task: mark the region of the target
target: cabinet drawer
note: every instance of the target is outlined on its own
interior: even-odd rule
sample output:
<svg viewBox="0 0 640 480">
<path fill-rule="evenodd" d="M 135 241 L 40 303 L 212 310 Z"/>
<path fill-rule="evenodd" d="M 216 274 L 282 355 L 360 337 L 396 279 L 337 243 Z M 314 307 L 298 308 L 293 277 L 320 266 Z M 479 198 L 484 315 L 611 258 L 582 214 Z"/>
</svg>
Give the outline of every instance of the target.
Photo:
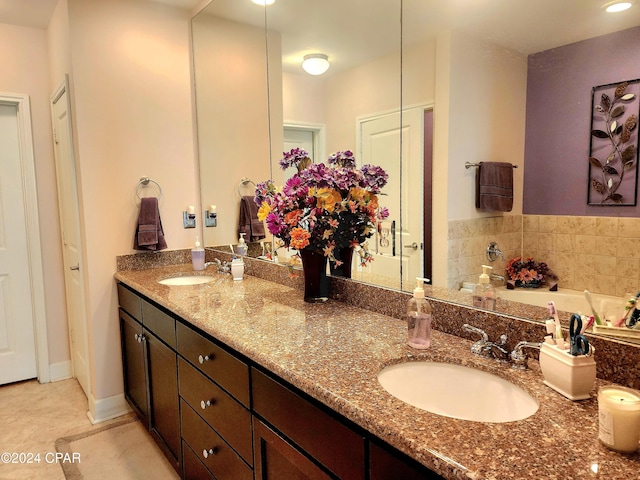
<svg viewBox="0 0 640 480">
<path fill-rule="evenodd" d="M 142 316 L 141 305 L 142 301 L 141 298 L 126 287 L 119 283 L 117 286 L 118 293 L 118 297 L 119 305 L 131 316 L 138 321 L 142 323 Z"/>
<path fill-rule="evenodd" d="M 175 327 L 176 323 L 175 319 L 158 308 L 143 300 L 142 303 L 142 311 L 143 325 L 149 330 L 175 350 L 176 346 L 176 338 Z"/>
<path fill-rule="evenodd" d="M 183 460 L 183 470 L 184 474 L 183 476 L 184 480 L 215 480 L 215 478 L 206 468 L 199 459 L 193 450 L 184 442 L 182 442 Z"/>
<path fill-rule="evenodd" d="M 365 461 L 365 439 L 338 420 L 279 383 L 257 370 L 252 369 L 253 410 L 341 479 L 364 479 Z"/>
<path fill-rule="evenodd" d="M 250 412 L 237 401 L 180 357 L 178 366 L 179 370 L 179 382 L 180 396 L 242 456 L 248 463 L 252 464 L 252 446 L 251 417 Z M 210 402 L 209 406 L 204 402 Z"/>
<path fill-rule="evenodd" d="M 195 452 L 199 459 L 218 480 L 253 480 L 253 471 L 241 458 L 183 399 L 181 405 L 182 433 L 183 439 Z M 206 458 L 204 452 L 208 452 Z"/>
<path fill-rule="evenodd" d="M 177 323 L 177 346 L 178 352 L 193 365 L 216 382 L 237 399 L 245 406 L 249 406 L 249 366 L 238 359 L 201 335 L 185 325 Z"/>
</svg>

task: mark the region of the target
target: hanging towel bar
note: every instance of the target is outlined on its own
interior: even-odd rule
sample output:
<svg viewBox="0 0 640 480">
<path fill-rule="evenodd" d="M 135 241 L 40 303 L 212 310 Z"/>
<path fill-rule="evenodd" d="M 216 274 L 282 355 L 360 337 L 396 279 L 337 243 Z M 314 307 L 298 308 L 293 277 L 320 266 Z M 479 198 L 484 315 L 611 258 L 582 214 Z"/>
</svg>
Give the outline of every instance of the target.
<svg viewBox="0 0 640 480">
<path fill-rule="evenodd" d="M 143 198 L 140 195 L 141 188 L 144 187 L 148 186 L 149 183 L 152 183 L 156 185 L 159 191 L 158 199 L 162 198 L 162 189 L 158 182 L 154 181 L 148 177 L 144 176 L 142 177 L 141 177 L 136 188 L 136 195 L 139 199 Z"/>
<path fill-rule="evenodd" d="M 465 169 L 468 169 L 474 167 L 479 167 L 480 165 L 479 163 L 475 163 L 465 162 Z M 518 166 L 516 165 L 512 165 L 513 168 L 518 168 Z"/>
</svg>

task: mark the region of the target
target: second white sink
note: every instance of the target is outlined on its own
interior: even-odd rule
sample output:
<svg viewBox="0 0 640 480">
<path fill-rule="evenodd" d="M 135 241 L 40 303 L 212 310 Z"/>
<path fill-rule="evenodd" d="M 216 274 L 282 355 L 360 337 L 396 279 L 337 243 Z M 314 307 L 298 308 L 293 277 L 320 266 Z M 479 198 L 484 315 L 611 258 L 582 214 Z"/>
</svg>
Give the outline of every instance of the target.
<svg viewBox="0 0 640 480">
<path fill-rule="evenodd" d="M 384 389 L 397 398 L 411 405 L 433 413 L 453 418 L 475 421 L 500 423 L 521 420 L 533 415 L 539 408 L 538 402 L 520 387 L 498 376 L 476 369 L 454 364 L 424 361 L 425 362 L 407 362 L 386 367 L 378 374 L 378 379 Z"/>
<path fill-rule="evenodd" d="M 207 275 L 188 275 L 186 276 L 177 276 L 164 279 L 158 281 L 158 283 L 165 285 L 176 286 L 181 286 L 194 285 L 206 283 L 216 280 L 218 277 Z"/>
</svg>

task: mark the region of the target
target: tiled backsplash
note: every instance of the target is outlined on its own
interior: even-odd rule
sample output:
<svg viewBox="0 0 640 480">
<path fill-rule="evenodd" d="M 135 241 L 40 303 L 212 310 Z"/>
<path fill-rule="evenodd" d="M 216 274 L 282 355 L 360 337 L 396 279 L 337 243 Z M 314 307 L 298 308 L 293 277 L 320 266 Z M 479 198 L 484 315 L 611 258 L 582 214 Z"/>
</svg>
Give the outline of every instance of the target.
<svg viewBox="0 0 640 480">
<path fill-rule="evenodd" d="M 640 218 L 629 218 L 573 216 L 515 215 L 467 220 L 449 221 L 448 288 L 458 288 L 463 281 L 476 282 L 481 271 L 481 264 L 489 262 L 484 254 L 490 241 L 497 242 L 505 257 L 505 261 L 499 259 L 491 264 L 494 268 L 493 273 L 503 275 L 506 262 L 515 256 L 532 257 L 536 260 L 546 262 L 559 279 L 559 286 L 577 290 L 587 289 L 594 293 L 622 296 L 640 291 Z"/>
</svg>

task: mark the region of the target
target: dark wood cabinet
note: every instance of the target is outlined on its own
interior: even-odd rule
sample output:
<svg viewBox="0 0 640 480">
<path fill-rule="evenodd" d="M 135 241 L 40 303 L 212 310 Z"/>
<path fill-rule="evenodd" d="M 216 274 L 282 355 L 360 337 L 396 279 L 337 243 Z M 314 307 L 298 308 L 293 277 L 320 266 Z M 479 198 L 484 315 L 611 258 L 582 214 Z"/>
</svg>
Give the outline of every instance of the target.
<svg viewBox="0 0 640 480">
<path fill-rule="evenodd" d="M 127 400 L 146 426 L 168 459 L 184 479 L 251 480 L 343 479 L 348 480 L 410 480 L 442 478 L 400 452 L 387 445 L 331 409 L 235 352 L 215 339 L 173 316 L 119 283 L 118 289 L 125 390 Z"/>
<path fill-rule="evenodd" d="M 253 470 L 232 447 L 182 399 L 181 404 L 182 436 L 185 443 L 195 452 L 199 459 L 214 476 L 218 480 L 253 480 Z M 185 471 L 186 477 L 192 473 Z"/>
<path fill-rule="evenodd" d="M 252 394 L 254 412 L 298 446 L 302 452 L 337 477 L 343 479 L 365 479 L 365 438 L 333 415 L 326 411 L 271 377 L 256 369 L 252 369 Z"/>
<path fill-rule="evenodd" d="M 259 420 L 254 417 L 254 462 L 255 480 L 278 480 L 282 479 L 293 480 L 328 480 L 333 478 L 310 460 L 297 449 Z"/>
<path fill-rule="evenodd" d="M 150 403 L 149 428 L 167 457 L 177 470 L 180 457 L 180 427 L 177 374 L 177 358 L 176 353 L 163 343 L 154 335 L 145 329 L 144 336 L 147 343 L 148 359 L 148 378 L 150 397 Z"/>
<path fill-rule="evenodd" d="M 143 339 L 143 331 L 142 325 L 128 314 L 121 308 L 119 312 L 120 319 L 124 382 L 125 397 L 147 429 L 149 425 L 148 410 L 148 388 L 146 370 L 146 348 Z"/>
<path fill-rule="evenodd" d="M 175 346 L 175 319 L 150 304 L 122 285 L 118 285 L 119 302 L 121 307 L 119 311 L 120 319 L 125 397 L 143 423 L 147 427 L 169 461 L 176 470 L 180 472 L 180 424 L 177 376 L 177 356 L 175 351 L 158 338 L 153 330 L 147 327 L 145 313 L 148 312 L 149 326 L 154 326 L 166 338 L 170 339 L 170 331 L 173 330 L 173 342 Z"/>
<path fill-rule="evenodd" d="M 370 480 L 439 480 L 444 478 L 429 470 L 412 459 L 392 448 L 373 441 L 370 442 L 369 477 Z"/>
</svg>

